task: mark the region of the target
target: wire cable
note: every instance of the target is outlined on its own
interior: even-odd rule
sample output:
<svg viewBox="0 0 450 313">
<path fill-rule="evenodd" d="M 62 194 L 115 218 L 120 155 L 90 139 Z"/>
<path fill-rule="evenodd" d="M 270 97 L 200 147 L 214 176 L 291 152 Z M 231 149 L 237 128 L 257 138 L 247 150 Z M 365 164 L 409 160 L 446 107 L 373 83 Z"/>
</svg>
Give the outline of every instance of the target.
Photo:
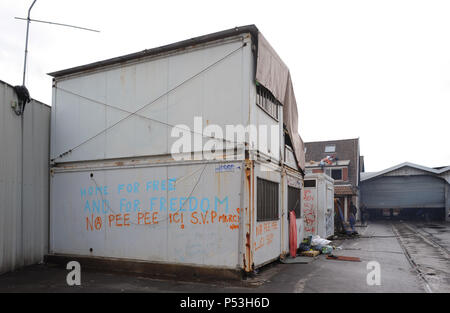
<svg viewBox="0 0 450 313">
<path fill-rule="evenodd" d="M 150 121 L 165 125 L 165 126 L 191 132 L 193 134 L 199 135 L 206 138 L 227 142 L 232 144 L 239 145 L 240 143 L 223 138 L 218 138 L 213 136 L 205 135 L 204 133 L 200 133 L 193 130 L 184 128 L 162 121 L 153 118 L 140 114 L 123 109 L 97 100 L 93 99 L 59 87 L 55 87 L 56 89 L 75 96 L 86 100 L 95 103 L 108 107 L 133 115 L 146 119 Z"/>
<path fill-rule="evenodd" d="M 65 156 L 95 138 L 124 121 L 141 111 L 145 108 L 159 100 L 185 84 L 190 81 L 199 76 L 221 62 L 235 53 L 240 50 L 248 44 L 244 42 L 240 47 L 232 51 L 220 59 L 213 63 L 208 66 L 196 74 L 188 78 L 164 93 L 159 96 L 136 111 L 132 112 L 127 116 L 121 119 L 115 123 L 108 127 L 91 137 L 85 140 L 79 144 L 63 153 L 51 160 L 52 162 Z"/>
</svg>

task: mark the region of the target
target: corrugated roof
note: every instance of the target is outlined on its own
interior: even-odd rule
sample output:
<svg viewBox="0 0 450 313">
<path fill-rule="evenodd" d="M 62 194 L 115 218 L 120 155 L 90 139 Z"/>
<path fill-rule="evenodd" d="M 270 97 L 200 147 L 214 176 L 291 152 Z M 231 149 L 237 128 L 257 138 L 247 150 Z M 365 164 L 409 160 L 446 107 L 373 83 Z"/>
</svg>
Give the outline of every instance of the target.
<svg viewBox="0 0 450 313">
<path fill-rule="evenodd" d="M 404 167 L 409 167 L 424 171 L 429 173 L 438 175 L 441 174 L 450 170 L 450 166 L 445 167 L 440 169 L 436 169 L 408 162 L 406 162 L 378 172 L 371 173 L 367 173 L 363 176 L 361 172 L 361 181 L 363 181 L 375 178 Z"/>
<path fill-rule="evenodd" d="M 353 139 L 333 140 L 329 141 L 307 142 L 305 143 L 306 151 L 305 159 L 307 165 L 309 161 L 314 161 L 316 162 L 321 160 L 327 156 L 335 155 L 339 160 L 350 160 L 349 169 L 349 179 L 356 187 L 358 178 L 357 174 L 359 170 L 357 167 L 359 158 L 359 138 Z M 330 145 L 335 145 L 335 152 L 325 152 L 325 147 Z"/>
<path fill-rule="evenodd" d="M 360 173 L 361 181 L 362 181 L 376 174 L 378 172 L 362 172 Z"/>
</svg>

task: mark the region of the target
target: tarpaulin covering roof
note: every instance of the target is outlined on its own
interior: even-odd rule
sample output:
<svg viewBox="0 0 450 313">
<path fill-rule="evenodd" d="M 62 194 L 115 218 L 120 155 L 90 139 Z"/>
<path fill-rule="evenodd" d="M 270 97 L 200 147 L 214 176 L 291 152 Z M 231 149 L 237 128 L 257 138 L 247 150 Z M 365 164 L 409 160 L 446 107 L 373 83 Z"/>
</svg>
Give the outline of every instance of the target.
<svg viewBox="0 0 450 313">
<path fill-rule="evenodd" d="M 260 32 L 258 32 L 258 50 L 256 76 L 256 80 L 267 88 L 283 106 L 283 120 L 286 125 L 292 143 L 295 156 L 299 167 L 304 171 L 305 167 L 305 158 L 304 145 L 303 141 L 298 133 L 298 113 L 296 100 L 290 73 L 288 68 L 268 42 Z"/>
</svg>

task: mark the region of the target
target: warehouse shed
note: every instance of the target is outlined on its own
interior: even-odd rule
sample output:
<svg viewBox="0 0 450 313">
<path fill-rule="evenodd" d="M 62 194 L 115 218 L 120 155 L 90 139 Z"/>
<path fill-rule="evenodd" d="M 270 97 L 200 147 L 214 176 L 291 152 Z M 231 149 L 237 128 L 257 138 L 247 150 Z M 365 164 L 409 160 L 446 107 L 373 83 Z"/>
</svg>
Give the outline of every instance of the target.
<svg viewBox="0 0 450 313">
<path fill-rule="evenodd" d="M 364 208 L 371 218 L 389 218 L 431 220 L 449 220 L 450 217 L 449 186 L 448 174 L 450 167 L 436 169 L 409 163 L 404 163 L 376 173 L 361 173 L 361 201 Z"/>
</svg>

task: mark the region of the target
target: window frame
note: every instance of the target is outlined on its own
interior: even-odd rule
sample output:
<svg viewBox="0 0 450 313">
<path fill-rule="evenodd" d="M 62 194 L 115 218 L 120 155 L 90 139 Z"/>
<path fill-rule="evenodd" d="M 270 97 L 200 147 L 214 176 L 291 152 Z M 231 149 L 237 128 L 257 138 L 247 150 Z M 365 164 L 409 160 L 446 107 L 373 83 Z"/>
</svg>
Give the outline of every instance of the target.
<svg viewBox="0 0 450 313">
<path fill-rule="evenodd" d="M 343 168 L 330 168 L 330 177 L 336 181 L 343 181 Z M 333 178 L 333 171 L 337 171 L 338 169 L 340 172 L 340 179 L 337 179 Z"/>
<path fill-rule="evenodd" d="M 344 169 L 347 167 L 336 167 L 338 168 L 332 167 L 326 167 L 324 170 L 325 175 L 326 175 L 331 178 L 335 180 L 336 181 L 347 181 L 345 180 L 344 179 Z M 341 172 L 341 179 L 334 179 L 332 176 L 332 171 L 335 170 L 340 170 Z M 348 178 L 347 179 L 348 181 Z"/>
<path fill-rule="evenodd" d="M 296 187 L 288 185 L 288 212 L 292 211 L 290 204 L 291 196 L 290 198 L 291 193 L 290 192 L 294 190 L 295 190 L 296 194 L 298 194 L 298 205 L 293 209 L 295 213 L 296 217 L 296 219 L 300 219 L 301 217 L 301 188 Z"/>
<path fill-rule="evenodd" d="M 280 184 L 257 176 L 257 183 L 256 181 L 257 189 L 257 198 L 256 200 L 257 210 L 256 214 L 257 222 L 261 222 L 278 221 L 280 216 L 279 207 L 280 192 L 279 189 Z M 271 200 L 269 196 L 273 196 L 276 198 Z M 267 206 L 273 205 L 275 206 L 271 208 Z M 265 187 L 261 186 L 266 183 Z M 271 187 L 274 190 L 270 190 Z"/>
<path fill-rule="evenodd" d="M 317 185 L 316 180 L 317 179 L 305 179 L 303 183 L 305 189 L 306 188 L 316 188 Z M 314 182 L 314 184 L 310 185 L 309 184 L 310 182 Z"/>
<path fill-rule="evenodd" d="M 273 95 L 269 90 L 262 85 L 257 83 L 256 86 L 256 105 L 261 109 L 273 119 L 278 122 L 279 122 L 280 109 L 278 108 L 282 105 L 281 104 Z M 265 102 L 271 105 L 273 105 L 274 109 L 275 116 L 268 110 L 263 106 Z"/>
<path fill-rule="evenodd" d="M 336 151 L 336 145 L 326 145 L 324 151 L 324 153 L 335 153 Z M 332 151 L 327 151 L 327 148 L 332 148 Z"/>
</svg>

